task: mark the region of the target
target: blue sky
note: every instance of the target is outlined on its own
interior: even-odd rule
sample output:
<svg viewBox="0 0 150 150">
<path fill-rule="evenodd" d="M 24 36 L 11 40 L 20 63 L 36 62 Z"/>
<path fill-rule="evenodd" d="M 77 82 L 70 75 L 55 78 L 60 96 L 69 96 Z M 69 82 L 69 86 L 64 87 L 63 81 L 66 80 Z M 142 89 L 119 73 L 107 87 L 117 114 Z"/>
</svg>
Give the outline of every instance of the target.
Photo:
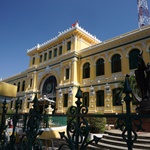
<svg viewBox="0 0 150 150">
<path fill-rule="evenodd" d="M 79 25 L 95 36 L 102 41 L 104 41 L 124 33 L 129 32 L 138 28 L 137 0 L 0 0 L 0 50 L 1 54 L 0 61 L 0 78 L 6 78 L 12 76 L 21 72 L 27 69 L 29 65 L 29 58 L 26 54 L 27 50 L 33 47 L 38 43 L 40 44 L 52 38 L 57 35 L 59 31 L 63 31 L 70 27 L 77 20 L 79 20 Z M 150 8 L 150 1 L 148 0 L 149 10 Z"/>
</svg>

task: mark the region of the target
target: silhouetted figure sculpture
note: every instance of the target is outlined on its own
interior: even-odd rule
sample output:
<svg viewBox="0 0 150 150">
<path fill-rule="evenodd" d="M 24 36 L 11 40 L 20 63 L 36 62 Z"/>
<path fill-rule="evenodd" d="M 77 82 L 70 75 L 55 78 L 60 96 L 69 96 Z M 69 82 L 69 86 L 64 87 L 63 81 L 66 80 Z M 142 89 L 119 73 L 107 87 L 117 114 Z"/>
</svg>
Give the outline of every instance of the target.
<svg viewBox="0 0 150 150">
<path fill-rule="evenodd" d="M 137 99 L 140 103 L 140 109 L 144 110 L 146 109 L 150 109 L 150 64 L 149 62 L 146 66 L 144 61 L 142 55 L 142 53 L 138 56 L 139 58 L 139 60 L 137 70 L 136 68 L 135 73 L 136 81 L 141 93 L 141 97 L 139 100 L 137 97 Z"/>
<path fill-rule="evenodd" d="M 147 95 L 150 99 L 150 61 L 147 65 L 146 72 L 146 81 L 148 89 L 147 90 Z"/>
<path fill-rule="evenodd" d="M 147 91 L 146 93 L 147 89 L 146 88 L 146 81 L 143 67 L 142 66 L 139 62 L 138 64 L 138 68 L 139 69 L 135 70 L 135 73 L 137 84 L 141 92 L 142 98 L 143 99 L 145 99 Z"/>
<path fill-rule="evenodd" d="M 135 73 L 137 84 L 141 92 L 142 99 L 143 101 L 146 97 L 147 99 L 147 85 L 145 73 L 147 72 L 145 72 L 147 68 L 146 67 L 145 63 L 143 59 L 142 54 L 140 54 L 139 57 L 138 67 L 136 71 L 135 69 Z"/>
</svg>

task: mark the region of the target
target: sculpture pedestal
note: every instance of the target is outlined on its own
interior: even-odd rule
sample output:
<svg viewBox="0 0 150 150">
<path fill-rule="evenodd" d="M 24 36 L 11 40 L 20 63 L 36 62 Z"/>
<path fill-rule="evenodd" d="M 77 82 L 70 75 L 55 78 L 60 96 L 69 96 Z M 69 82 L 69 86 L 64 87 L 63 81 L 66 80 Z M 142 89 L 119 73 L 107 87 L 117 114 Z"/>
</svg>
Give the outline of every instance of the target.
<svg viewBox="0 0 150 150">
<path fill-rule="evenodd" d="M 150 118 L 143 118 L 141 119 L 142 121 L 142 127 L 144 130 L 144 132 L 150 132 Z"/>
<path fill-rule="evenodd" d="M 142 123 L 142 127 L 144 130 L 144 132 L 150 132 L 150 117 L 147 117 L 146 119 L 147 114 L 148 115 L 150 116 L 150 108 L 148 108 L 150 105 L 147 105 L 145 108 L 141 107 L 143 108 L 140 107 L 136 109 L 136 113 L 137 112 L 142 115 L 144 116 L 141 118 Z M 139 124 L 139 122 L 137 122 L 135 123 Z M 150 101 L 146 102 L 149 103 L 149 102 Z M 145 114 L 145 119 L 144 117 Z"/>
</svg>

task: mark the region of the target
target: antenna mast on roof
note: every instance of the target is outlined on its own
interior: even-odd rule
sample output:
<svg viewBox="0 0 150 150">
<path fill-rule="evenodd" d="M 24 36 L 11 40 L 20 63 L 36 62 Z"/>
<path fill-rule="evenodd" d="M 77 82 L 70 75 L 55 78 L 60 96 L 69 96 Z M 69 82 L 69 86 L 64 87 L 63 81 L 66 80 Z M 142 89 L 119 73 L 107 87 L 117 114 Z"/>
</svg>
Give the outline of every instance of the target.
<svg viewBox="0 0 150 150">
<path fill-rule="evenodd" d="M 141 28 L 142 27 L 150 24 L 150 16 L 148 8 L 147 0 L 137 0 L 138 10 L 138 20 L 139 28 Z"/>
</svg>

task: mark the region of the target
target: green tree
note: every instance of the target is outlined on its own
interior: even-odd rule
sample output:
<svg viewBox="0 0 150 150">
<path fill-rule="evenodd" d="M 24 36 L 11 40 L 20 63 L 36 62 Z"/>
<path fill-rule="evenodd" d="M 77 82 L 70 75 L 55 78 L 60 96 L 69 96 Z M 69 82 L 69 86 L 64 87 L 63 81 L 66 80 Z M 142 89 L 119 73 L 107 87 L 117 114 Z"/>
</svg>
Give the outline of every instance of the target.
<svg viewBox="0 0 150 150">
<path fill-rule="evenodd" d="M 96 117 L 90 117 L 87 119 L 90 126 L 90 132 L 93 133 L 104 133 L 106 125 L 107 122 L 106 117 L 101 117 L 98 115 L 103 115 L 100 113 L 96 113 L 98 116 Z"/>
<path fill-rule="evenodd" d="M 75 113 L 76 111 L 75 107 L 73 106 L 69 106 L 66 112 L 67 118 L 67 122 L 71 121 L 71 119 L 73 119 L 72 121 L 76 121 L 76 118 L 75 117 L 73 118 L 71 115 Z M 72 112 L 73 113 L 70 112 L 71 110 Z M 71 116 L 69 116 L 69 115 L 70 115 Z"/>
<path fill-rule="evenodd" d="M 139 97 L 141 97 L 141 93 L 138 86 L 136 81 L 136 77 L 133 75 L 129 77 L 129 83 L 132 90 L 132 96 L 133 100 L 132 103 L 134 104 L 138 103 L 137 102 L 135 98 L 135 95 Z M 124 85 L 125 81 L 121 81 L 120 84 L 119 88 L 118 89 L 117 93 L 119 96 L 121 100 L 123 98 L 122 94 L 123 96 L 123 93 Z"/>
</svg>

